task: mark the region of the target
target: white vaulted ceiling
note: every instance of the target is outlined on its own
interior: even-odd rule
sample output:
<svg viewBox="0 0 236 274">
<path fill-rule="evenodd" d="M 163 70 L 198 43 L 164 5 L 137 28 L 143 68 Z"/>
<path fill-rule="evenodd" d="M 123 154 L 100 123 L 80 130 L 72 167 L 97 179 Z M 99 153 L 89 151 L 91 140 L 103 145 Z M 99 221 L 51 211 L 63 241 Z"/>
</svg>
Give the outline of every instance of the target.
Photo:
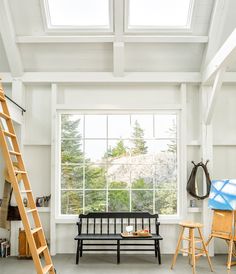
<svg viewBox="0 0 236 274">
<path fill-rule="evenodd" d="M 124 44 L 124 72 L 201 72 L 204 57 L 207 64 L 224 41 L 236 26 L 235 12 L 236 8 L 236 0 L 195 0 L 193 16 L 193 23 L 191 32 L 182 33 L 184 32 L 138 33 L 131 33 L 120 32 L 119 30 L 124 28 L 124 20 L 120 18 L 115 18 L 114 22 L 115 26 L 115 33 L 77 33 L 65 32 L 54 33 L 45 31 L 44 17 L 42 13 L 41 0 L 0 0 L 1 3 L 5 3 L 9 10 L 10 17 L 13 24 L 15 39 L 12 41 L 17 45 L 24 72 L 112 72 L 114 68 L 114 58 L 113 44 L 115 40 Z M 5 72 L 10 71 L 7 59 L 5 51 L 7 44 L 3 42 L 0 36 L 0 71 Z M 208 37 L 211 24 L 219 25 L 218 32 Z M 122 0 L 114 0 L 114 16 L 125 15 L 115 11 Z M 236 59 L 229 67 L 229 71 L 236 71 Z M 205 58 L 204 52 L 208 45 L 208 38 L 211 50 Z M 213 10 L 216 2 L 220 2 L 217 12 Z"/>
</svg>

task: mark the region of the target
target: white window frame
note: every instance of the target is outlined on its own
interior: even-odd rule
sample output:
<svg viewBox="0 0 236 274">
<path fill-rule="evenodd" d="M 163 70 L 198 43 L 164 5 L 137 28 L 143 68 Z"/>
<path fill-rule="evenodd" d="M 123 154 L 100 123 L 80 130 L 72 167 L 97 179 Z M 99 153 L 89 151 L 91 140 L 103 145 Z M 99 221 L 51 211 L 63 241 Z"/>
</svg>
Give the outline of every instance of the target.
<svg viewBox="0 0 236 274">
<path fill-rule="evenodd" d="M 176 137 L 178 150 L 177 151 L 177 214 L 171 215 L 160 215 L 160 219 L 168 223 L 176 223 L 177 220 L 180 220 L 183 215 L 183 204 L 181 199 L 183 192 L 183 188 L 181 184 L 183 180 L 183 170 L 180 164 L 182 162 L 181 157 L 181 149 L 183 145 L 181 130 L 181 117 L 182 113 L 181 110 L 172 109 L 166 110 L 159 109 L 147 110 L 140 109 L 134 110 L 133 109 L 129 110 L 125 109 L 121 110 L 98 110 L 94 109 L 92 110 L 57 110 L 56 121 L 56 147 L 55 145 L 56 153 L 55 165 L 56 167 L 55 190 L 55 208 L 56 212 L 55 217 L 56 222 L 63 223 L 70 223 L 76 221 L 79 216 L 70 214 L 67 215 L 61 214 L 61 144 L 60 146 L 61 138 L 61 122 L 60 116 L 63 114 L 75 114 L 80 115 L 93 114 L 93 115 L 100 114 L 98 115 L 106 114 L 104 115 L 113 114 L 169 114 L 175 114 L 177 118 L 177 135 Z"/>
<path fill-rule="evenodd" d="M 171 26 L 165 26 L 167 27 L 161 26 L 151 26 L 135 27 L 129 26 L 129 0 L 125 0 L 125 33 L 157 33 L 155 34 L 162 33 L 191 33 L 192 31 L 193 24 L 194 18 L 196 11 L 196 2 L 195 0 L 191 0 L 190 5 L 189 13 L 188 14 L 188 18 L 186 26 L 180 27 L 182 26 L 175 26 L 177 27 Z"/>
<path fill-rule="evenodd" d="M 51 24 L 50 13 L 48 4 L 48 0 L 40 0 L 42 17 L 43 17 L 43 22 L 45 30 L 48 33 L 88 33 L 92 34 L 107 33 L 112 33 L 114 28 L 113 25 L 113 0 L 109 0 L 109 25 L 108 27 L 96 26 L 75 26 L 77 25 L 67 26 L 66 25 L 56 26 Z"/>
</svg>

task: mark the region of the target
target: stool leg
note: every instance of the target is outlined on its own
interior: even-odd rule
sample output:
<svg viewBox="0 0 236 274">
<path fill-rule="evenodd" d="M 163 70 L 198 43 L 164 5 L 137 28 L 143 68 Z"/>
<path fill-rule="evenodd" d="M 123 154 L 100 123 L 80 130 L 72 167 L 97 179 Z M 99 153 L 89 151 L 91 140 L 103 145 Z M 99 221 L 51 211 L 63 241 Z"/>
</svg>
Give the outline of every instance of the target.
<svg viewBox="0 0 236 274">
<path fill-rule="evenodd" d="M 195 256 L 195 244 L 194 233 L 194 229 L 192 228 L 190 228 L 191 232 L 190 231 L 191 235 L 191 239 L 192 251 L 192 262 L 193 274 L 197 273 L 196 272 L 196 268 L 195 270 L 196 265 Z"/>
<path fill-rule="evenodd" d="M 229 242 L 228 254 L 227 269 L 229 270 L 231 267 L 232 256 L 233 248 L 233 241 L 232 238 Z"/>
<path fill-rule="evenodd" d="M 191 231 L 189 228 L 189 234 L 188 249 L 188 253 L 189 251 L 188 255 L 189 259 L 189 264 L 193 265 L 192 264 L 192 260 L 191 255 L 192 251 L 191 238 Z"/>
<path fill-rule="evenodd" d="M 205 244 L 202 232 L 200 228 L 198 228 L 199 235 L 202 242 L 203 249 L 207 257 L 208 262 L 211 270 L 213 273 L 213 269 L 212 265 L 208 252 L 207 247 L 206 249 L 206 244 Z"/>
<path fill-rule="evenodd" d="M 173 269 L 174 265 L 175 265 L 178 254 L 180 247 L 180 245 L 182 241 L 184 231 L 184 227 L 182 227 L 179 237 L 176 249 L 172 262 L 171 269 Z"/>
</svg>

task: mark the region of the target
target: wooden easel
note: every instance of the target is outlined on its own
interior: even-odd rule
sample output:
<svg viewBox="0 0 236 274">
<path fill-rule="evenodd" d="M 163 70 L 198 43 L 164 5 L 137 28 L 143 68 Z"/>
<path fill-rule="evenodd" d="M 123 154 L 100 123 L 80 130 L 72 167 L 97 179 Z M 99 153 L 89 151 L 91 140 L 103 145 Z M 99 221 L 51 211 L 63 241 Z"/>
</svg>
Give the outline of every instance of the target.
<svg viewBox="0 0 236 274">
<path fill-rule="evenodd" d="M 213 210 L 213 217 L 211 233 L 209 238 L 206 244 L 206 246 L 208 246 L 213 238 L 219 238 L 225 240 L 228 245 L 228 252 L 227 269 L 231 269 L 231 266 L 236 265 L 236 262 L 232 262 L 232 256 L 236 257 L 235 251 L 233 250 L 234 244 L 236 241 L 236 234 L 235 236 L 236 230 L 236 211 L 224 210 Z"/>
</svg>

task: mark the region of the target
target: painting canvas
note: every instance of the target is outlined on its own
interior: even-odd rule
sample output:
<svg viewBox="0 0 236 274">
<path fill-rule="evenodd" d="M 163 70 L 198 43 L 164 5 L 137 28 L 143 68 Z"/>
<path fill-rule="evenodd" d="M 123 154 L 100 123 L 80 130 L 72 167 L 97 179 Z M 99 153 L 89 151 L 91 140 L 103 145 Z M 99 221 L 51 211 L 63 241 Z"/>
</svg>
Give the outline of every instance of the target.
<svg viewBox="0 0 236 274">
<path fill-rule="evenodd" d="M 211 191 L 210 190 L 209 203 L 209 207 L 213 209 L 226 210 L 236 210 L 236 179 L 227 179 L 223 180 L 212 180 Z"/>
</svg>

